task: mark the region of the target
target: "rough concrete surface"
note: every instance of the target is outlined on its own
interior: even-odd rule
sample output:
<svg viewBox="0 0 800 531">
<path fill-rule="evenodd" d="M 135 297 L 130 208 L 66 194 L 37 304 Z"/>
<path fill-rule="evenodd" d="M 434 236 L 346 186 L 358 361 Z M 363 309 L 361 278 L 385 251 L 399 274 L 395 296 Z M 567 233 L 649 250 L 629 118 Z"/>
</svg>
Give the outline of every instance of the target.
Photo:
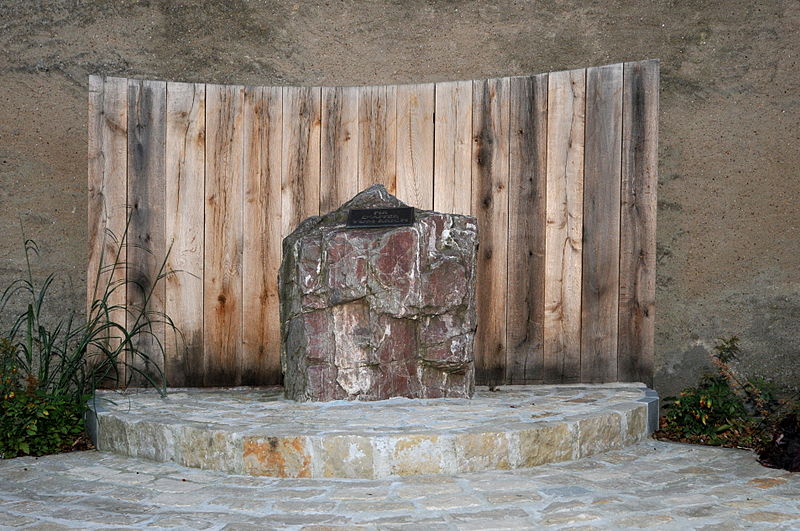
<svg viewBox="0 0 800 531">
<path fill-rule="evenodd" d="M 86 252 L 86 123 L 87 77 L 90 73 L 189 81 L 254 84 L 364 84 L 422 82 L 534 73 L 647 58 L 660 58 L 662 71 L 658 253 L 656 389 L 665 396 L 696 379 L 717 336 L 740 335 L 745 352 L 738 368 L 795 386 L 800 378 L 798 323 L 800 316 L 800 178 L 800 70 L 798 66 L 800 3 L 795 1 L 535 2 L 420 1 L 414 0 L 296 2 L 215 0 L 206 2 L 155 1 L 117 2 L 63 0 L 32 2 L 0 1 L 0 272 L 0 287 L 19 275 L 24 265 L 20 224 L 42 247 L 36 271 L 62 271 L 53 302 L 56 309 L 83 308 Z"/>
</svg>

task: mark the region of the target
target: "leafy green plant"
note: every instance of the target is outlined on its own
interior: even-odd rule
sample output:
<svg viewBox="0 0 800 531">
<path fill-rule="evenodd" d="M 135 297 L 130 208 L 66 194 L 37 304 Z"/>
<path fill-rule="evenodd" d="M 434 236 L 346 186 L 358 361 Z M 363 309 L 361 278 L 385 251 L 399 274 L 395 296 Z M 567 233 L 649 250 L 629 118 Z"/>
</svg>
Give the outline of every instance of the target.
<svg viewBox="0 0 800 531">
<path fill-rule="evenodd" d="M 717 338 L 717 343 L 714 347 L 714 351 L 713 358 L 717 360 L 722 364 L 726 365 L 733 361 L 738 360 L 739 355 L 741 354 L 741 350 L 739 344 L 740 339 L 736 336 L 733 336 L 727 339 L 723 338 Z"/>
<path fill-rule="evenodd" d="M 729 364 L 741 355 L 738 336 L 718 339 L 711 359 L 717 372 L 704 374 L 697 385 L 683 390 L 678 397 L 666 397 L 664 414 L 657 437 L 684 442 L 735 447 L 759 448 L 768 442 L 771 436 L 771 428 L 786 403 L 777 399 L 774 386 L 764 379 L 758 377 L 743 379 L 737 376 Z"/>
<path fill-rule="evenodd" d="M 156 323 L 178 333 L 168 315 L 148 309 L 155 289 L 166 275 L 166 256 L 161 263 L 157 276 L 147 288 L 114 274 L 126 268 L 119 250 L 125 247 L 128 225 L 112 257 L 101 256 L 95 277 L 93 302 L 88 309 L 85 320 L 77 319 L 75 310 L 62 317 L 48 315 L 48 294 L 56 277 L 53 273 L 37 284 L 32 271 L 31 258 L 39 253 L 35 242 L 25 239 L 26 276 L 11 283 L 0 296 L 0 312 L 20 301 L 25 309 L 17 314 L 5 335 L 0 350 L 0 386 L 3 414 L 0 422 L 0 457 L 12 457 L 22 454 L 42 455 L 63 447 L 66 441 L 83 432 L 83 418 L 87 402 L 98 386 L 126 387 L 131 383 L 155 386 L 164 396 L 166 384 L 162 370 L 164 346 L 154 331 Z M 143 292 L 143 303 L 140 308 L 124 304 L 124 297 L 114 295 L 125 287 Z M 107 233 L 106 238 L 114 238 L 113 234 Z"/>
<path fill-rule="evenodd" d="M 753 431 L 755 425 L 749 416 L 740 397 L 732 390 L 727 380 L 720 375 L 704 375 L 697 386 L 682 391 L 678 397 L 666 398 L 666 410 L 662 431 L 670 438 L 691 442 L 715 445 L 723 445 L 727 442 L 748 446 L 748 437 Z"/>
<path fill-rule="evenodd" d="M 0 440 L 0 456 L 11 457 L 22 454 L 41 455 L 58 451 L 78 440 L 84 431 L 84 423 L 83 414 L 88 394 L 77 400 L 73 396 L 46 393 L 39 388 L 34 376 L 29 375 L 25 380 L 21 380 L 19 370 L 16 364 L 16 348 L 4 337 L 0 342 L 0 426 L 3 436 Z"/>
</svg>

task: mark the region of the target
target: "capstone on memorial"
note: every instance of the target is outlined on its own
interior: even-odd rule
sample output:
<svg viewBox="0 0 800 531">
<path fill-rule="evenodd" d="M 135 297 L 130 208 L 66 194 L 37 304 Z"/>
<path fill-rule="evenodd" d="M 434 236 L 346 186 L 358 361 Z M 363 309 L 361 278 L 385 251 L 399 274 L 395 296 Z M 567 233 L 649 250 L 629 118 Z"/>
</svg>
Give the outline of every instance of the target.
<svg viewBox="0 0 800 531">
<path fill-rule="evenodd" d="M 474 391 L 473 341 L 476 328 L 475 280 L 476 276 L 477 222 L 473 217 L 414 209 L 410 212 L 406 205 L 386 191 L 381 184 L 365 190 L 333 212 L 304 220 L 283 242 L 283 257 L 280 271 L 281 357 L 286 397 L 297 401 L 378 400 L 394 397 L 426 398 L 471 397 Z"/>
</svg>

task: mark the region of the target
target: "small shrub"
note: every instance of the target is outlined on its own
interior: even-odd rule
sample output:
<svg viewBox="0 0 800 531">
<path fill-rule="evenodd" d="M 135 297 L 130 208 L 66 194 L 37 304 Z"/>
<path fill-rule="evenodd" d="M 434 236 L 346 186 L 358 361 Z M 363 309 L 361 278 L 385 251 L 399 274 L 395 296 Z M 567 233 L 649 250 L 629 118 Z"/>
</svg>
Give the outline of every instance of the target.
<svg viewBox="0 0 800 531">
<path fill-rule="evenodd" d="M 757 423 L 751 419 L 741 399 L 731 388 L 727 380 L 719 375 L 704 375 L 697 386 L 686 389 L 677 397 L 668 397 L 665 401 L 666 413 L 663 418 L 660 436 L 679 441 L 713 445 L 753 447 L 756 442 L 753 438 Z"/>
<path fill-rule="evenodd" d="M 717 372 L 703 375 L 698 385 L 686 389 L 677 397 L 666 397 L 665 402 L 666 414 L 662 417 L 661 428 L 655 437 L 685 442 L 733 447 L 762 448 L 771 438 L 770 428 L 775 422 L 776 416 L 785 405 L 775 398 L 775 388 L 763 378 L 751 378 L 744 380 L 736 376 L 729 363 L 736 360 L 741 352 L 738 337 L 734 336 L 728 339 L 719 339 L 714 348 L 712 360 Z"/>
<path fill-rule="evenodd" d="M 0 458 L 14 457 L 18 455 L 42 455 L 57 452 L 73 446 L 80 440 L 84 430 L 84 420 L 83 415 L 89 395 L 85 395 L 77 399 L 73 396 L 46 393 L 41 390 L 38 382 L 34 376 L 21 373 L 16 362 L 16 348 L 5 338 L 0 338 L 0 434 Z"/>
<path fill-rule="evenodd" d="M 115 280 L 111 273 L 126 266 L 120 260 L 119 249 L 125 245 L 127 226 L 115 256 L 108 260 L 103 255 L 95 277 L 94 298 L 85 320 L 75 320 L 76 311 L 60 318 L 47 314 L 47 293 L 55 278 L 52 273 L 39 285 L 32 275 L 31 256 L 39 254 L 36 244 L 29 240 L 25 241 L 27 276 L 13 282 L 0 296 L 0 312 L 12 303 L 27 300 L 26 308 L 18 314 L 0 342 L 0 457 L 9 458 L 21 455 L 41 455 L 58 451 L 70 446 L 83 435 L 85 406 L 99 384 L 125 388 L 131 381 L 152 385 L 165 394 L 166 384 L 159 364 L 149 357 L 155 353 L 141 349 L 141 344 L 154 345 L 162 359 L 164 345 L 159 341 L 142 341 L 153 337 L 153 323 L 162 323 L 177 333 L 171 320 L 165 315 L 147 308 L 156 285 L 165 277 L 166 256 L 158 275 L 145 297 L 143 307 L 138 308 L 112 303 L 114 292 L 125 286 L 128 281 Z"/>
</svg>

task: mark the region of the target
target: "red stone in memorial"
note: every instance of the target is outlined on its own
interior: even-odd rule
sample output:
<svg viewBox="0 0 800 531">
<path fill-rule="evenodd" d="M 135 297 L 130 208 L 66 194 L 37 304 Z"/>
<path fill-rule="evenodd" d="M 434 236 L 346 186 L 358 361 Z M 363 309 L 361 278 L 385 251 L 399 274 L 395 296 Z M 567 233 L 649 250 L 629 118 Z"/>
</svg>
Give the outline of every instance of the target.
<svg viewBox="0 0 800 531">
<path fill-rule="evenodd" d="M 378 184 L 360 193 L 337 210 L 302 222 L 283 242 L 283 258 L 279 278 L 281 302 L 281 359 L 287 398 L 300 401 L 357 400 L 380 400 L 398 396 L 414 398 L 471 397 L 474 391 L 473 341 L 476 327 L 475 295 L 477 224 L 473 217 L 413 209 L 413 220 L 409 208 Z M 350 218 L 350 225 L 375 223 L 372 228 L 348 227 L 348 216 L 354 211 L 367 217 Z M 398 224 L 390 219 L 398 211 Z"/>
</svg>

